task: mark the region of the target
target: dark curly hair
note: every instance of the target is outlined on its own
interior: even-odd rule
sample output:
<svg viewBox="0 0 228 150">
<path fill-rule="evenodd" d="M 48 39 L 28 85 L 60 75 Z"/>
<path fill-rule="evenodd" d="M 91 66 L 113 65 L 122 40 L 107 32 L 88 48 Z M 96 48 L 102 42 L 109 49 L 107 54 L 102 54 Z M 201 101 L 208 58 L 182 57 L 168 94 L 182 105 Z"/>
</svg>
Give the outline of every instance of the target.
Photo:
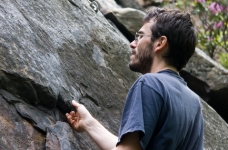
<svg viewBox="0 0 228 150">
<path fill-rule="evenodd" d="M 148 12 L 144 18 L 144 23 L 148 22 L 152 19 L 155 23 L 151 28 L 152 34 L 151 40 L 154 41 L 160 37 L 162 36 L 166 36 L 168 41 L 168 49 L 167 53 L 164 54 L 163 57 L 167 64 L 174 66 L 179 72 L 186 65 L 190 58 L 193 54 L 194 53 L 197 42 L 197 33 L 195 28 L 191 20 L 190 14 L 188 13 L 183 13 L 178 10 L 173 10 L 158 8 L 156 8 Z"/>
</svg>

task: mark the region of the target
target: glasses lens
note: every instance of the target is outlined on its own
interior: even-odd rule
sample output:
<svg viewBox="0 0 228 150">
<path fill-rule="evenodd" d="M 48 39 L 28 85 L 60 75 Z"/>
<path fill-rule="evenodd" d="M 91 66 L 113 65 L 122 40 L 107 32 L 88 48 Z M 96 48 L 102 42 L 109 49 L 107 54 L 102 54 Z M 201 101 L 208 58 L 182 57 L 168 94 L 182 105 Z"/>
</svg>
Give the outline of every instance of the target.
<svg viewBox="0 0 228 150">
<path fill-rule="evenodd" d="M 135 40 L 138 40 L 139 36 L 138 32 L 136 32 L 135 36 Z"/>
</svg>

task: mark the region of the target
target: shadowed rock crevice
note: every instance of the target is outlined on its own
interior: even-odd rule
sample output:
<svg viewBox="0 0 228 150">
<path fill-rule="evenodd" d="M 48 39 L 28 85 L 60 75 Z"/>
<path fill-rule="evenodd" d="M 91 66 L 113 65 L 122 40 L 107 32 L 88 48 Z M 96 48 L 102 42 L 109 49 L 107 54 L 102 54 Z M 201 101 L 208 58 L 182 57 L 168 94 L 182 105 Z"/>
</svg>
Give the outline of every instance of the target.
<svg viewBox="0 0 228 150">
<path fill-rule="evenodd" d="M 109 20 L 113 23 L 114 23 L 114 24 L 119 30 L 128 40 L 130 42 L 134 40 L 134 35 L 128 31 L 124 25 L 118 21 L 116 17 L 112 12 L 108 12 L 103 10 L 102 14 L 103 13 L 105 17 L 105 18 Z"/>
<path fill-rule="evenodd" d="M 19 74 L 11 72 L 13 73 L 11 73 L 4 71 L 0 71 L 0 88 L 4 89 L 14 94 L 19 95 L 23 100 L 27 102 L 35 105 L 40 104 L 47 107 L 54 108 L 56 105 L 57 99 L 55 95 L 52 90 L 47 87 L 40 85 L 39 84 L 34 82 L 34 80 L 27 78 L 28 79 L 21 77 Z"/>
<path fill-rule="evenodd" d="M 41 106 L 35 105 L 37 106 L 34 106 L 25 102 L 21 97 L 17 97 L 10 93 L 2 89 L 0 89 L 0 94 L 9 104 L 13 104 L 20 115 L 31 123 L 33 124 L 33 126 L 44 133 L 46 133 L 46 128 L 51 125 L 54 124 L 55 124 L 56 121 L 61 120 L 65 120 L 65 116 L 60 112 L 56 109 L 52 109 Z"/>
<path fill-rule="evenodd" d="M 183 77 L 190 89 L 191 89 L 196 93 L 216 111 L 227 123 L 228 121 L 228 116 L 227 112 L 228 104 L 228 87 L 220 88 L 218 90 L 214 90 L 210 89 L 209 85 L 203 81 L 199 79 L 187 72 L 183 70 L 181 72 L 180 70 L 180 75 Z"/>
<path fill-rule="evenodd" d="M 210 94 L 211 98 L 207 103 L 216 110 L 217 113 L 218 111 L 219 116 L 220 114 L 222 118 L 228 123 L 228 116 L 227 112 L 228 104 L 228 87 L 224 87 L 226 88 L 222 88 L 218 90 L 211 90 Z"/>
</svg>

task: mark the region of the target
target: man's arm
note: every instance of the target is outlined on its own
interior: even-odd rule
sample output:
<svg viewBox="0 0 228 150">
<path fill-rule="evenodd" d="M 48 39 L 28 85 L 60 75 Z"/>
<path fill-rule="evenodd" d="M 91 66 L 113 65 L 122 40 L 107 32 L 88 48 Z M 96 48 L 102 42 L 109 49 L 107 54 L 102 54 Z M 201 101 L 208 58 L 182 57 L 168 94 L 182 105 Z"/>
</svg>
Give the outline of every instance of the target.
<svg viewBox="0 0 228 150">
<path fill-rule="evenodd" d="M 86 128 L 86 130 L 89 134 L 90 136 L 98 146 L 100 149 L 105 150 L 110 150 L 116 147 L 116 144 L 118 140 L 118 137 L 114 135 L 110 132 L 102 125 L 95 119 L 94 118 L 90 125 Z"/>
<path fill-rule="evenodd" d="M 118 140 L 117 136 L 116 136 L 111 133 L 105 128 L 94 118 L 93 117 L 84 106 L 74 101 L 72 101 L 73 106 L 75 107 L 77 111 L 71 111 L 68 115 L 68 112 L 66 115 L 68 122 L 73 129 L 79 132 L 87 131 L 90 136 L 95 142 L 101 150 L 141 150 L 140 142 L 138 132 L 128 133 L 122 137 L 121 141 L 116 148 L 116 145 Z"/>
</svg>

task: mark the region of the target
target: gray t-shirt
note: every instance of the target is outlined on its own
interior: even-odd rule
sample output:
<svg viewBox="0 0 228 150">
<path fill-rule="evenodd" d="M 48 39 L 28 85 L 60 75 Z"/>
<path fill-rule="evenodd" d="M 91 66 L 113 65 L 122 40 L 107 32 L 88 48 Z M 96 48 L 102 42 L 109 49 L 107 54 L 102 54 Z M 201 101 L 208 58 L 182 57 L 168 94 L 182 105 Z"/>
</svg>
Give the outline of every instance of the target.
<svg viewBox="0 0 228 150">
<path fill-rule="evenodd" d="M 187 85 L 181 77 L 176 73 L 170 70 L 164 70 L 157 73 L 148 73 L 142 76 L 134 83 L 129 92 L 126 101 L 122 117 L 121 125 L 119 131 L 118 141 L 117 146 L 124 135 L 130 132 L 139 131 L 142 149 L 146 150 L 203 150 L 203 136 L 204 132 L 203 127 L 203 118 L 199 100 L 197 95 L 187 87 Z"/>
</svg>

